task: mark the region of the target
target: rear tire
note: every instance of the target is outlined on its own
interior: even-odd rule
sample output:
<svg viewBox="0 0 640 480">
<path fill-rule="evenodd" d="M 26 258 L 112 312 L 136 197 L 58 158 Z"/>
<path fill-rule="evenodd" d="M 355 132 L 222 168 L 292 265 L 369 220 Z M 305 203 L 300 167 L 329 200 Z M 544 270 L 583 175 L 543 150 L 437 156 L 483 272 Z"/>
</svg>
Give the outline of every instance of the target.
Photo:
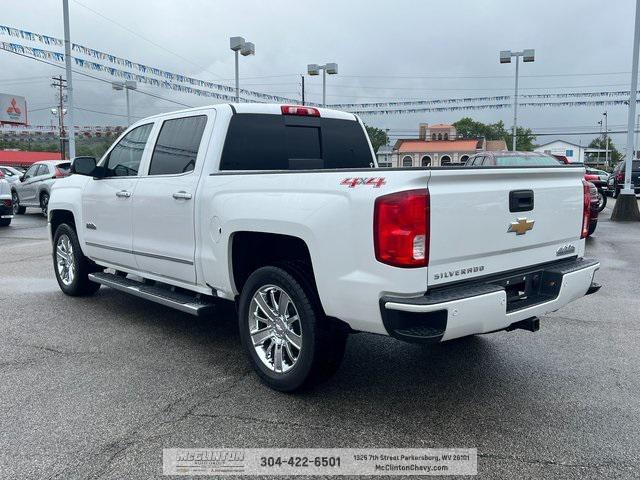
<svg viewBox="0 0 640 480">
<path fill-rule="evenodd" d="M 6 227 L 10 225 L 12 220 L 11 218 L 7 219 L 0 219 L 0 227 Z"/>
<path fill-rule="evenodd" d="M 13 205 L 14 215 L 20 214 L 24 214 L 26 211 L 26 207 L 20 206 L 19 202 L 19 198 L 17 192 L 13 191 L 12 194 L 12 199 Z"/>
<path fill-rule="evenodd" d="M 616 187 L 615 188 L 614 192 L 612 196 L 615 199 L 617 199 L 620 194 L 620 188 Z"/>
<path fill-rule="evenodd" d="M 48 212 L 49 194 L 45 192 L 43 192 L 40 196 L 40 205 L 41 211 L 44 217 L 47 217 Z"/>
<path fill-rule="evenodd" d="M 66 294 L 70 296 L 87 296 L 95 293 L 100 289 L 100 284 L 92 282 L 88 278 L 88 274 L 102 269 L 96 265 L 83 255 L 76 233 L 73 227 L 63 223 L 56 230 L 53 240 L 53 256 L 54 270 L 60 289 Z"/>
<path fill-rule="evenodd" d="M 254 271 L 244 285 L 239 302 L 239 327 L 241 340 L 256 372 L 264 383 L 275 390 L 289 392 L 318 383 L 328 378 L 338 369 L 344 355 L 347 337 L 347 332 L 334 326 L 330 319 L 325 317 L 312 284 L 301 276 L 298 270 L 267 266 Z"/>
</svg>

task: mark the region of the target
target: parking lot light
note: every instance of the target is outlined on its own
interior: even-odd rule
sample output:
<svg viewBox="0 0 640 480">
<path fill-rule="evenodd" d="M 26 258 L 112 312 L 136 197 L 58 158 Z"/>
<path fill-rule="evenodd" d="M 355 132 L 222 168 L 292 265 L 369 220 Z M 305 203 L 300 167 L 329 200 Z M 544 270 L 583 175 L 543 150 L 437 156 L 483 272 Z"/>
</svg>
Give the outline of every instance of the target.
<svg viewBox="0 0 640 480">
<path fill-rule="evenodd" d="M 307 69 L 309 75 L 314 76 L 319 75 L 321 69 L 322 70 L 323 78 L 322 101 L 322 105 L 325 106 L 326 104 L 326 74 L 333 75 L 338 73 L 338 67 L 337 63 L 327 63 L 323 65 L 313 64 L 308 64 Z"/>
<path fill-rule="evenodd" d="M 244 38 L 239 36 L 235 36 L 230 38 L 230 49 L 234 51 L 235 57 L 235 78 L 236 100 L 239 104 L 240 99 L 239 90 L 240 92 L 239 83 L 239 54 L 242 54 L 244 56 L 255 55 L 255 45 L 251 42 L 246 42 Z"/>
<path fill-rule="evenodd" d="M 534 62 L 535 58 L 535 49 L 525 49 L 525 50 L 518 52 L 508 50 L 500 51 L 500 55 L 499 57 L 500 63 L 511 63 L 511 58 L 516 57 L 515 82 L 514 107 L 513 136 L 512 145 L 512 150 L 516 151 L 517 127 L 517 113 L 518 91 L 519 69 L 519 58 L 522 57 L 524 62 Z"/>
</svg>

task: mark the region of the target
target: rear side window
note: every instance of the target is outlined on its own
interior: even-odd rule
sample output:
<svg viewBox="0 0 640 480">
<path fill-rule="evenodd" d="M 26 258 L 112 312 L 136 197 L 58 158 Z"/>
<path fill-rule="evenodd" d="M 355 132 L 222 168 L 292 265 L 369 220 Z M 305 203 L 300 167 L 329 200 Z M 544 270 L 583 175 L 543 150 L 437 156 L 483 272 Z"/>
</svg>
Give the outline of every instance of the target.
<svg viewBox="0 0 640 480">
<path fill-rule="evenodd" d="M 231 119 L 223 150 L 220 170 L 290 170 L 356 168 L 371 168 L 374 162 L 364 130 L 357 121 L 323 118 L 265 114 L 236 114 Z"/>
<path fill-rule="evenodd" d="M 61 173 L 66 175 L 70 173 L 70 167 L 71 163 L 69 162 L 65 162 L 67 163 L 61 163 L 56 165 L 56 167 Z"/>
<path fill-rule="evenodd" d="M 533 155 L 529 156 L 500 156 L 496 157 L 496 164 L 500 166 L 559 166 L 560 164 L 555 158 L 544 155 L 536 156 Z"/>
<path fill-rule="evenodd" d="M 136 176 L 138 173 L 139 165 L 153 124 L 147 124 L 135 128 L 125 135 L 115 147 L 110 151 L 103 164 L 106 168 L 107 172 L 107 176 Z"/>
<path fill-rule="evenodd" d="M 206 123 L 207 117 L 203 115 L 167 120 L 163 123 L 152 155 L 149 170 L 149 175 L 181 174 L 193 170 Z"/>
</svg>

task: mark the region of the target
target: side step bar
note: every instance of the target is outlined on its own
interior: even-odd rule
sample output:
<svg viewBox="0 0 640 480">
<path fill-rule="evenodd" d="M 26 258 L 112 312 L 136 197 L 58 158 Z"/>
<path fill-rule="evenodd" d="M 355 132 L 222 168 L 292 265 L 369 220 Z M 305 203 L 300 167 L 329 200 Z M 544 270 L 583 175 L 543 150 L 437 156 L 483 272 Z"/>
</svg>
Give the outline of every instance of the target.
<svg viewBox="0 0 640 480">
<path fill-rule="evenodd" d="M 88 278 L 92 281 L 111 288 L 142 298 L 158 303 L 195 316 L 201 316 L 210 313 L 216 305 L 209 299 L 200 297 L 195 294 L 191 294 L 173 291 L 159 286 L 146 285 L 140 282 L 116 275 L 102 272 L 89 274 Z"/>
</svg>

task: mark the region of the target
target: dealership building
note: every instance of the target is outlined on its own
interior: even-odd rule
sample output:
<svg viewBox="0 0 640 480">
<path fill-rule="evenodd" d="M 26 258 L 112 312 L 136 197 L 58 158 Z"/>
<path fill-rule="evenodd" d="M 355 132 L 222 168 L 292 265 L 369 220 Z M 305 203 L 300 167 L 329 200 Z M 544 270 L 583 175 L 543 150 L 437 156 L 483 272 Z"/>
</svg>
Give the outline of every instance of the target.
<svg viewBox="0 0 640 480">
<path fill-rule="evenodd" d="M 493 141 L 482 138 L 468 139 L 460 138 L 454 125 L 450 124 L 440 124 L 431 125 L 423 123 L 419 125 L 419 134 L 418 139 L 398 139 L 393 146 L 381 146 L 377 153 L 377 159 L 380 166 L 406 167 L 461 165 L 472 155 L 480 151 L 498 151 L 507 150 L 507 146 L 504 140 Z"/>
</svg>

